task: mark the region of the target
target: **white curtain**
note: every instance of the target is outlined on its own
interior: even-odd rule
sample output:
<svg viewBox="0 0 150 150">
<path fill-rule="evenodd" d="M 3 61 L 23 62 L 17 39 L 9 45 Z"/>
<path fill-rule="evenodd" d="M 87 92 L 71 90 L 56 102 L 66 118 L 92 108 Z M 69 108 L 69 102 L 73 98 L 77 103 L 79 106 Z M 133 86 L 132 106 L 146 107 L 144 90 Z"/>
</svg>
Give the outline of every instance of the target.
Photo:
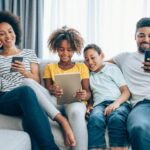
<svg viewBox="0 0 150 150">
<path fill-rule="evenodd" d="M 45 18 L 44 25 L 44 46 L 43 57 L 46 58 L 52 57 L 53 54 L 49 55 L 47 47 L 47 41 L 48 37 L 52 31 L 65 25 L 69 27 L 75 28 L 81 33 L 85 40 L 85 45 L 89 43 L 95 43 L 99 45 L 103 50 L 105 54 L 105 58 L 107 59 L 121 52 L 128 51 L 136 51 L 136 43 L 134 39 L 135 30 L 136 22 L 142 17 L 150 17 L 150 0 L 44 0 L 45 3 L 44 8 L 44 20 Z M 83 57 L 75 56 L 74 59 L 83 59 Z M 53 57 L 55 59 L 57 59 L 57 55 Z"/>
</svg>

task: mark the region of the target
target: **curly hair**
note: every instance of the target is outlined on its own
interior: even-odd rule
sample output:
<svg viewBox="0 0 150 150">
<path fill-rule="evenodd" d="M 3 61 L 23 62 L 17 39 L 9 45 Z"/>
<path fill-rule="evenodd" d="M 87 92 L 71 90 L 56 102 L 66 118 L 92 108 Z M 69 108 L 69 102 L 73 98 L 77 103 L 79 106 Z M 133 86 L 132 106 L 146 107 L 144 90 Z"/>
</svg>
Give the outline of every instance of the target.
<svg viewBox="0 0 150 150">
<path fill-rule="evenodd" d="M 60 29 L 58 29 L 53 32 L 50 36 L 48 40 L 48 48 L 54 52 L 57 52 L 57 48 L 59 48 L 62 41 L 63 40 L 67 40 L 70 44 L 72 50 L 78 53 L 80 53 L 82 48 L 83 48 L 84 44 L 84 41 L 80 33 L 76 30 L 72 28 L 63 27 Z"/>
<path fill-rule="evenodd" d="M 10 12 L 6 11 L 1 11 L 0 14 L 0 23 L 5 23 L 3 22 L 7 23 L 12 26 L 13 29 L 16 35 L 16 40 L 15 44 L 18 45 L 21 41 L 21 35 L 22 33 L 20 23 L 19 17 L 15 15 Z"/>
</svg>

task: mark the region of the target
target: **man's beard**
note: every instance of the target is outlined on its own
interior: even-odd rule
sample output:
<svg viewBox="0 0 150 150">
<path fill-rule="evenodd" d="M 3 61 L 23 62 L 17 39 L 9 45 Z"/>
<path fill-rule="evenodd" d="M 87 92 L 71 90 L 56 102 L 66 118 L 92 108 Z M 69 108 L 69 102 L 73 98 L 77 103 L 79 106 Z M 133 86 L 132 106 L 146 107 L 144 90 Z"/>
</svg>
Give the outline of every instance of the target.
<svg viewBox="0 0 150 150">
<path fill-rule="evenodd" d="M 141 53 L 146 53 L 144 52 L 148 49 L 143 47 L 138 47 L 138 51 Z"/>
<path fill-rule="evenodd" d="M 150 43 L 148 47 L 146 47 L 140 46 L 143 44 L 139 45 L 138 46 L 138 51 L 141 53 L 146 53 L 144 52 L 148 49 L 150 49 Z M 147 42 L 147 44 L 148 44 L 148 43 Z"/>
</svg>

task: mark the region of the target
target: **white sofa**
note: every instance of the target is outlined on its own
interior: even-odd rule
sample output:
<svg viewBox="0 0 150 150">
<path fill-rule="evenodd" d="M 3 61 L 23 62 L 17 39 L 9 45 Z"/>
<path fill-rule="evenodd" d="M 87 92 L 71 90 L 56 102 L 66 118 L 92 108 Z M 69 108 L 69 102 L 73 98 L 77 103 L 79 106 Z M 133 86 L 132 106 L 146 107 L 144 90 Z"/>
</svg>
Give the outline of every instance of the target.
<svg viewBox="0 0 150 150">
<path fill-rule="evenodd" d="M 29 135 L 23 131 L 21 118 L 17 117 L 13 117 L 0 114 L 0 150 L 31 150 L 31 143 L 29 139 Z M 49 118 L 49 119 L 54 137 L 56 144 L 59 146 L 60 150 L 70 150 L 70 148 L 65 147 L 62 133 L 60 127 L 57 122 L 53 121 Z M 45 60 L 40 62 L 40 74 L 42 77 L 44 66 L 49 62 L 50 62 L 49 60 Z M 108 146 L 108 137 L 107 139 L 106 137 L 107 144 Z M 106 136 L 107 137 L 107 133 Z M 43 85 L 43 82 L 42 83 Z M 83 138 L 84 140 L 84 137 Z"/>
<path fill-rule="evenodd" d="M 3 150 L 31 150 L 31 142 L 29 136 L 26 132 L 22 131 L 11 130 L 9 129 L 10 130 L 6 129 L 0 129 L 0 149 Z M 1 115 L 0 117 L 1 119 Z"/>
<path fill-rule="evenodd" d="M 29 135 L 23 131 L 22 125 L 22 121 L 21 118 L 17 117 L 8 116 L 1 114 L 0 115 L 0 150 L 31 150 L 31 143 L 29 139 Z M 52 130 L 56 144 L 59 146 L 60 150 L 69 150 L 69 148 L 65 147 L 62 133 L 59 125 L 57 122 L 53 121 L 49 118 L 50 123 L 52 128 Z M 44 66 L 49 62 L 51 61 L 47 60 L 44 60 L 46 61 L 41 61 L 40 66 L 40 74 L 42 77 Z"/>
<path fill-rule="evenodd" d="M 31 144 L 29 136 L 25 131 L 24 133 L 22 126 L 22 122 L 21 118 L 17 117 L 13 117 L 0 114 L 0 150 L 31 150 Z M 55 141 L 60 148 L 60 150 L 69 150 L 69 148 L 65 147 L 64 144 L 63 137 L 62 133 L 58 124 L 50 119 L 49 119 L 52 129 L 53 134 L 55 139 Z"/>
</svg>

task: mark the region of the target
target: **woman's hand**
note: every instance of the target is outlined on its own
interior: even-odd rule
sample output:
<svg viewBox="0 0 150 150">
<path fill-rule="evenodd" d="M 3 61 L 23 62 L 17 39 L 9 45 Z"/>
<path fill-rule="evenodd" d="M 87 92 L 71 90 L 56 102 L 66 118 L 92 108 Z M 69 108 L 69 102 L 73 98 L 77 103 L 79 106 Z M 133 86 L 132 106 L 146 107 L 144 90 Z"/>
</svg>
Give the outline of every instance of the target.
<svg viewBox="0 0 150 150">
<path fill-rule="evenodd" d="M 79 100 L 86 100 L 87 96 L 87 94 L 86 90 L 78 90 L 76 93 L 75 97 Z"/>
<path fill-rule="evenodd" d="M 54 84 L 52 85 L 51 85 L 49 89 L 50 93 L 56 97 L 61 97 L 63 94 L 63 89 L 58 85 Z"/>
<path fill-rule="evenodd" d="M 119 107 L 120 107 L 120 103 L 119 103 L 115 101 L 116 102 L 114 102 L 105 108 L 104 112 L 105 113 L 103 114 L 108 116 L 111 112 L 115 110 Z"/>
<path fill-rule="evenodd" d="M 18 72 L 19 72 L 23 75 L 27 72 L 25 66 L 25 64 L 23 62 L 19 61 L 16 60 L 15 63 L 12 63 L 11 68 Z"/>
</svg>

